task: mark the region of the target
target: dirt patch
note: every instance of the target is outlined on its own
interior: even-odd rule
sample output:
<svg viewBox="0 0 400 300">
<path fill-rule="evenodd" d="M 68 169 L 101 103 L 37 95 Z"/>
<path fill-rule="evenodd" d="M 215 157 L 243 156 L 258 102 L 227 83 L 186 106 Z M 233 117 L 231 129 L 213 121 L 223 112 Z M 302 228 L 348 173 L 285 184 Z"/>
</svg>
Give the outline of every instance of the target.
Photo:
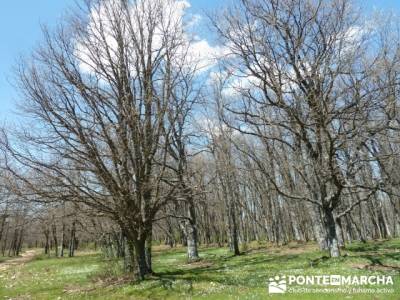
<svg viewBox="0 0 400 300">
<path fill-rule="evenodd" d="M 72 286 L 72 285 L 70 286 L 66 286 L 63 290 L 64 293 L 69 294 L 83 293 L 90 292 L 96 290 L 96 286 L 88 287 Z"/>
<path fill-rule="evenodd" d="M 214 265 L 213 264 L 211 261 L 204 260 L 200 260 L 198 261 L 192 262 L 181 266 L 185 268 L 185 269 L 189 269 L 204 268 L 208 268 Z"/>
<path fill-rule="evenodd" d="M 276 251 L 278 251 L 280 255 L 281 254 L 285 255 L 300 254 L 309 252 L 313 252 L 318 250 L 318 246 L 314 244 L 289 244 L 289 245 L 281 247 L 282 248 L 276 248 Z"/>
<path fill-rule="evenodd" d="M 354 264 L 349 265 L 353 268 L 362 270 L 379 271 L 391 271 L 395 270 L 396 271 L 400 270 L 400 267 L 396 266 L 385 265 L 381 264 L 369 264 L 357 263 L 355 264 Z"/>
<path fill-rule="evenodd" d="M 132 277 L 127 275 L 128 276 L 114 277 L 110 277 L 96 280 L 93 284 L 84 287 L 75 285 L 69 285 L 64 287 L 63 292 L 63 293 L 68 294 L 77 294 L 86 293 L 94 291 L 99 288 L 102 288 L 113 287 L 121 285 L 132 282 Z"/>
<path fill-rule="evenodd" d="M 260 246 L 245 251 L 245 253 L 270 253 L 282 255 L 294 255 L 299 254 L 316 251 L 318 250 L 318 246 L 316 244 L 298 243 L 293 242 L 286 245 L 281 246 L 271 245 L 272 244 Z"/>
<path fill-rule="evenodd" d="M 175 249 L 179 249 L 183 247 L 177 246 L 173 248 L 172 248 L 168 245 L 155 245 L 157 246 L 152 246 L 152 252 L 162 252 Z"/>
<path fill-rule="evenodd" d="M 37 254 L 38 254 L 38 250 L 29 250 L 23 253 L 22 253 L 20 257 L 17 257 L 6 261 L 2 263 L 0 263 L 0 271 L 4 271 L 12 267 L 17 267 L 15 266 L 23 265 L 28 262 L 34 259 Z"/>
</svg>

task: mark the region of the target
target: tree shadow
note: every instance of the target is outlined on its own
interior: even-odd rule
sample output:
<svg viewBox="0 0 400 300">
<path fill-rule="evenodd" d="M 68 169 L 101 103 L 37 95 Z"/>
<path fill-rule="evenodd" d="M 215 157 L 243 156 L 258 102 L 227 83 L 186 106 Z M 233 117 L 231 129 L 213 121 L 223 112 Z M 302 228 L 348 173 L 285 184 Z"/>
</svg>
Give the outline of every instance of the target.
<svg viewBox="0 0 400 300">
<path fill-rule="evenodd" d="M 393 239 L 391 240 L 378 240 L 370 241 L 367 243 L 361 243 L 347 244 L 345 248 L 345 250 L 352 252 L 361 252 L 372 251 L 387 250 L 398 249 L 400 246 L 397 241 L 398 240 Z"/>
<path fill-rule="evenodd" d="M 370 263 L 361 268 L 374 271 L 400 271 L 400 252 L 393 252 L 398 248 L 398 244 L 388 244 L 387 241 L 376 241 L 366 244 L 361 244 L 351 245 L 346 247 L 346 251 L 350 254 L 349 257 L 354 258 L 358 258 L 366 260 Z M 384 262 L 388 260 L 392 260 L 396 263 L 393 265 Z"/>
<path fill-rule="evenodd" d="M 184 280 L 191 284 L 195 282 L 199 282 L 208 283 L 213 282 L 225 285 L 235 286 L 243 284 L 247 286 L 254 285 L 258 285 L 266 280 L 267 274 L 256 281 L 253 275 L 265 266 L 265 270 L 271 270 L 278 271 L 281 263 L 298 259 L 300 255 L 290 255 L 272 256 L 268 255 L 258 256 L 247 256 L 245 253 L 240 256 L 223 256 L 214 258 L 211 265 L 203 266 L 194 268 L 184 269 L 164 270 L 166 271 L 156 272 L 155 277 L 159 280 L 161 285 L 167 288 L 171 287 L 173 282 L 179 280 Z M 305 259 L 298 262 L 300 263 L 299 267 L 304 268 L 307 263 Z M 240 278 L 235 277 L 240 272 Z M 244 267 L 246 271 L 241 273 Z"/>
</svg>

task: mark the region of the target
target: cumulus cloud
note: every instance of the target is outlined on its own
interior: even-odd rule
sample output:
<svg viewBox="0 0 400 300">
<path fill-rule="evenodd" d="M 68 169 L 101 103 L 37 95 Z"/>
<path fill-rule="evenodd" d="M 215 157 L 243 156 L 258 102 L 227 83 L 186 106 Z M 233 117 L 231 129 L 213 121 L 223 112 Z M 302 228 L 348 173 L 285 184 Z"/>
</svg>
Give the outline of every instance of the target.
<svg viewBox="0 0 400 300">
<path fill-rule="evenodd" d="M 185 0 L 137 0 L 132 2 L 127 14 L 122 17 L 130 21 L 122 28 L 125 42 L 133 44 L 138 41 L 146 39 L 152 34 L 152 41 L 151 48 L 143 50 L 154 52 L 154 57 L 164 54 L 166 42 L 172 46 L 175 41 L 172 37 L 180 37 L 180 43 L 176 49 L 174 58 L 176 62 L 184 58 L 188 65 L 196 65 L 199 73 L 210 69 L 217 63 L 218 57 L 224 53 L 224 47 L 211 45 L 207 40 L 196 35 L 194 29 L 201 20 L 201 16 L 196 14 L 189 14 L 190 3 Z M 119 56 L 117 36 L 115 30 L 116 19 L 121 16 L 113 14 L 113 6 L 121 5 L 121 1 L 111 0 L 94 7 L 90 13 L 86 36 L 77 42 L 76 48 L 77 56 L 81 61 L 81 69 L 87 72 L 95 72 L 97 67 L 101 64 L 107 66 L 108 62 L 117 60 Z M 151 26 L 145 26 L 151 17 L 158 18 L 157 23 L 152 33 L 148 32 Z M 130 58 L 135 65 L 135 53 L 131 53 Z M 92 47 L 99 43 L 99 47 Z"/>
</svg>

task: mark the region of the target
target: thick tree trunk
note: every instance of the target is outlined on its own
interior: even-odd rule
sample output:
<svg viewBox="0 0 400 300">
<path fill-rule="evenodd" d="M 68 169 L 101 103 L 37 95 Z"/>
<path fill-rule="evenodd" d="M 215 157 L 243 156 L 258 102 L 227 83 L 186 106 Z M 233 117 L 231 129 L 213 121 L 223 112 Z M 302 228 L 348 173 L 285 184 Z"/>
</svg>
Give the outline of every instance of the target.
<svg viewBox="0 0 400 300">
<path fill-rule="evenodd" d="M 198 250 L 198 235 L 196 221 L 196 217 L 194 204 L 193 203 L 191 198 L 188 202 L 188 219 L 186 219 L 181 223 L 183 228 L 182 228 L 185 233 L 187 244 L 187 249 L 188 261 L 195 261 L 199 259 Z"/>
<path fill-rule="evenodd" d="M 134 246 L 133 242 L 129 240 L 124 237 L 124 268 L 125 272 L 131 273 L 134 272 L 135 268 L 135 261 L 134 256 L 135 258 Z"/>
<path fill-rule="evenodd" d="M 151 271 L 148 267 L 148 265 L 146 259 L 146 246 L 145 239 L 136 239 L 138 240 L 134 240 L 135 261 L 137 265 L 137 273 L 138 279 L 142 280 L 146 277 L 145 276 L 151 273 Z"/>
<path fill-rule="evenodd" d="M 327 235 L 327 241 L 330 257 L 338 257 L 340 256 L 339 243 L 336 230 L 336 225 L 333 212 L 330 208 L 324 208 L 323 211 L 323 221 Z"/>
<path fill-rule="evenodd" d="M 185 233 L 185 235 L 187 243 L 187 251 L 188 261 L 195 261 L 199 259 L 197 244 L 198 244 L 198 236 L 197 231 L 196 224 L 193 223 L 192 220 L 185 220 L 181 222 L 181 225 L 182 229 Z"/>
<path fill-rule="evenodd" d="M 186 226 L 187 234 L 187 248 L 188 260 L 191 261 L 195 261 L 199 259 L 197 244 L 198 243 L 197 238 L 197 230 L 196 225 L 195 225 L 190 222 L 187 223 L 189 223 L 187 227 Z"/>
</svg>

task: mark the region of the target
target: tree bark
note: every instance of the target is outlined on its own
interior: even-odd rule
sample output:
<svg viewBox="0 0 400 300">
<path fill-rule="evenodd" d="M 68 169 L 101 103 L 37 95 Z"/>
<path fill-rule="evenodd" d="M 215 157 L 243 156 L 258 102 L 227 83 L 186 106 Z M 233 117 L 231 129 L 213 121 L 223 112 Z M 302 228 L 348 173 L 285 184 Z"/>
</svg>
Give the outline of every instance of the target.
<svg viewBox="0 0 400 300">
<path fill-rule="evenodd" d="M 199 260 L 198 249 L 197 244 L 198 246 L 198 238 L 196 214 L 193 200 L 190 196 L 190 198 L 188 202 L 188 219 L 185 219 L 182 223 L 186 238 L 187 244 L 187 249 L 188 261 L 194 261 Z"/>
<path fill-rule="evenodd" d="M 145 252 L 147 268 L 149 273 L 153 273 L 152 268 L 152 248 L 151 250 L 152 244 L 152 234 L 150 229 L 150 233 L 149 235 L 146 239 L 145 244 Z"/>
<path fill-rule="evenodd" d="M 234 255 L 240 255 L 239 245 L 238 238 L 238 232 L 237 225 L 235 208 L 233 204 L 231 199 L 228 204 L 229 229 L 230 237 L 230 248 Z"/>
<path fill-rule="evenodd" d="M 143 280 L 144 280 L 145 276 L 151 273 L 151 271 L 148 267 L 147 261 L 146 258 L 146 254 L 145 239 L 141 238 L 143 239 L 138 239 L 134 241 L 134 245 L 135 259 L 137 266 L 137 273 L 138 279 Z"/>
<path fill-rule="evenodd" d="M 327 243 L 330 256 L 331 257 L 338 257 L 340 256 L 339 243 L 337 235 L 336 228 L 335 220 L 333 212 L 330 208 L 324 208 L 323 211 L 323 220 L 327 235 Z"/>
<path fill-rule="evenodd" d="M 74 252 L 76 247 L 75 242 L 76 242 L 75 233 L 76 229 L 75 225 L 75 221 L 73 221 L 72 224 L 71 232 L 70 236 L 69 251 L 69 257 L 73 257 L 74 256 Z"/>
<path fill-rule="evenodd" d="M 313 229 L 315 238 L 319 245 L 320 250 L 327 250 L 328 248 L 327 238 L 326 235 L 326 231 L 324 227 L 321 223 L 321 215 L 319 207 L 315 205 L 309 205 L 313 207 L 311 207 L 311 212 Z"/>
<path fill-rule="evenodd" d="M 129 240 L 124 237 L 124 268 L 125 272 L 131 273 L 134 272 L 135 268 L 135 259 L 134 244 Z"/>
<path fill-rule="evenodd" d="M 45 243 L 44 252 L 46 255 L 49 254 L 49 230 L 46 228 L 44 231 L 45 239 Z"/>
<path fill-rule="evenodd" d="M 54 244 L 55 250 L 55 256 L 58 257 L 58 243 L 57 234 L 56 225 L 54 224 L 52 224 L 52 232 Z"/>
<path fill-rule="evenodd" d="M 64 252 L 65 236 L 65 224 L 63 219 L 62 225 L 62 229 L 61 244 L 60 257 L 63 257 L 64 256 Z"/>
</svg>

